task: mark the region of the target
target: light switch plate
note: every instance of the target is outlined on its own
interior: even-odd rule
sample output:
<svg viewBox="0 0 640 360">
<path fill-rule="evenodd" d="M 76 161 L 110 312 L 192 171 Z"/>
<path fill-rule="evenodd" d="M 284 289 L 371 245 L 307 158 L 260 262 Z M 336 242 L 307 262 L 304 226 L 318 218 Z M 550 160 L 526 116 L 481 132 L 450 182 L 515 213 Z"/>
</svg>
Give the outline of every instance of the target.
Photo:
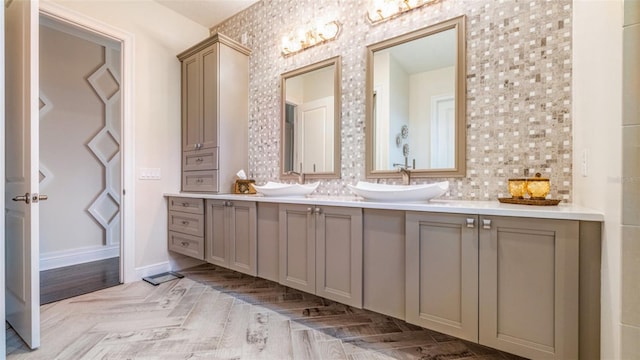
<svg viewBox="0 0 640 360">
<path fill-rule="evenodd" d="M 157 180 L 161 179 L 161 169 L 159 168 L 140 168 L 139 171 L 139 179 L 142 180 Z"/>
</svg>

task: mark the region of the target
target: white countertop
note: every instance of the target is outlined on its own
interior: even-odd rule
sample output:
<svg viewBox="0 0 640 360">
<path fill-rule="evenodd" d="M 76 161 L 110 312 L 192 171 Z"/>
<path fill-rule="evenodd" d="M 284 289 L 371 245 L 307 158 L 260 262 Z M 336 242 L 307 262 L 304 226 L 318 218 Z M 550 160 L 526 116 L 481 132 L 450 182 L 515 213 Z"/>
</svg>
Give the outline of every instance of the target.
<svg viewBox="0 0 640 360">
<path fill-rule="evenodd" d="M 604 213 L 576 205 L 562 203 L 556 206 L 541 206 L 506 204 L 495 201 L 477 201 L 443 200 L 434 199 L 430 201 L 416 202 L 378 202 L 368 201 L 356 196 L 347 196 L 343 197 L 333 196 L 312 195 L 307 197 L 266 197 L 260 194 L 253 195 L 231 194 L 178 193 L 177 193 L 165 193 L 164 196 L 243 201 L 315 205 L 353 207 L 376 209 L 454 213 L 481 215 L 508 216 L 587 221 L 595 221 L 600 222 L 604 221 Z"/>
</svg>

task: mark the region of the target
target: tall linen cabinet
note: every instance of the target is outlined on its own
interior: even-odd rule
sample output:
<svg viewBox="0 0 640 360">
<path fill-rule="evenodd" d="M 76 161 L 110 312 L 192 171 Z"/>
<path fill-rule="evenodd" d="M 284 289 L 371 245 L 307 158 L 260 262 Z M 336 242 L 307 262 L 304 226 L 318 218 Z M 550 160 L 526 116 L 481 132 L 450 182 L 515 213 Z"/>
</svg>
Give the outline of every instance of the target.
<svg viewBox="0 0 640 360">
<path fill-rule="evenodd" d="M 182 65 L 182 192 L 198 192 L 227 193 L 232 192 L 235 174 L 241 169 L 248 169 L 248 75 L 250 50 L 224 35 L 217 33 L 181 53 L 177 56 Z"/>
</svg>

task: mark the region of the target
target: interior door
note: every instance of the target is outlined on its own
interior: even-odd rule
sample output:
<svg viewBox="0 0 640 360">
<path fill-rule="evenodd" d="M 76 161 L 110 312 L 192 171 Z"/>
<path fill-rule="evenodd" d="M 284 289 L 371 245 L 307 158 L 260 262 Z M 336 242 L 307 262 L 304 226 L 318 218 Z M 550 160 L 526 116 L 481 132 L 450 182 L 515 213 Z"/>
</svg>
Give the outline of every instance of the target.
<svg viewBox="0 0 640 360">
<path fill-rule="evenodd" d="M 305 103 L 299 106 L 299 128 L 301 132 L 302 140 L 296 143 L 300 145 L 300 155 L 302 159 L 302 172 L 306 173 L 325 172 L 333 170 L 333 140 L 334 135 L 333 126 L 334 120 L 333 97 L 327 97 L 321 99 Z"/>
<path fill-rule="evenodd" d="M 5 247 L 6 255 L 5 259 L 6 282 L 5 286 L 6 320 L 22 338 L 28 346 L 34 349 L 40 346 L 39 279 L 39 210 L 38 181 L 39 146 L 38 109 L 38 28 L 39 24 L 38 1 L 14 0 L 5 4 L 5 32 L 6 100 L 5 133 L 6 137 L 5 158 Z"/>
</svg>

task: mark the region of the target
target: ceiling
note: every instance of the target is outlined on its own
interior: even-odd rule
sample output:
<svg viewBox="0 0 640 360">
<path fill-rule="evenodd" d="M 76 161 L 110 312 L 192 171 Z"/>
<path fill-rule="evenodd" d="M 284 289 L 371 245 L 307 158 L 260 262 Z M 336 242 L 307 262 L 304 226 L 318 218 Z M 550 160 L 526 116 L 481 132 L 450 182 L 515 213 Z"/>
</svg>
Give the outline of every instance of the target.
<svg viewBox="0 0 640 360">
<path fill-rule="evenodd" d="M 154 0 L 158 3 L 208 28 L 212 27 L 219 24 L 225 20 L 259 1 L 260 0 Z"/>
</svg>

